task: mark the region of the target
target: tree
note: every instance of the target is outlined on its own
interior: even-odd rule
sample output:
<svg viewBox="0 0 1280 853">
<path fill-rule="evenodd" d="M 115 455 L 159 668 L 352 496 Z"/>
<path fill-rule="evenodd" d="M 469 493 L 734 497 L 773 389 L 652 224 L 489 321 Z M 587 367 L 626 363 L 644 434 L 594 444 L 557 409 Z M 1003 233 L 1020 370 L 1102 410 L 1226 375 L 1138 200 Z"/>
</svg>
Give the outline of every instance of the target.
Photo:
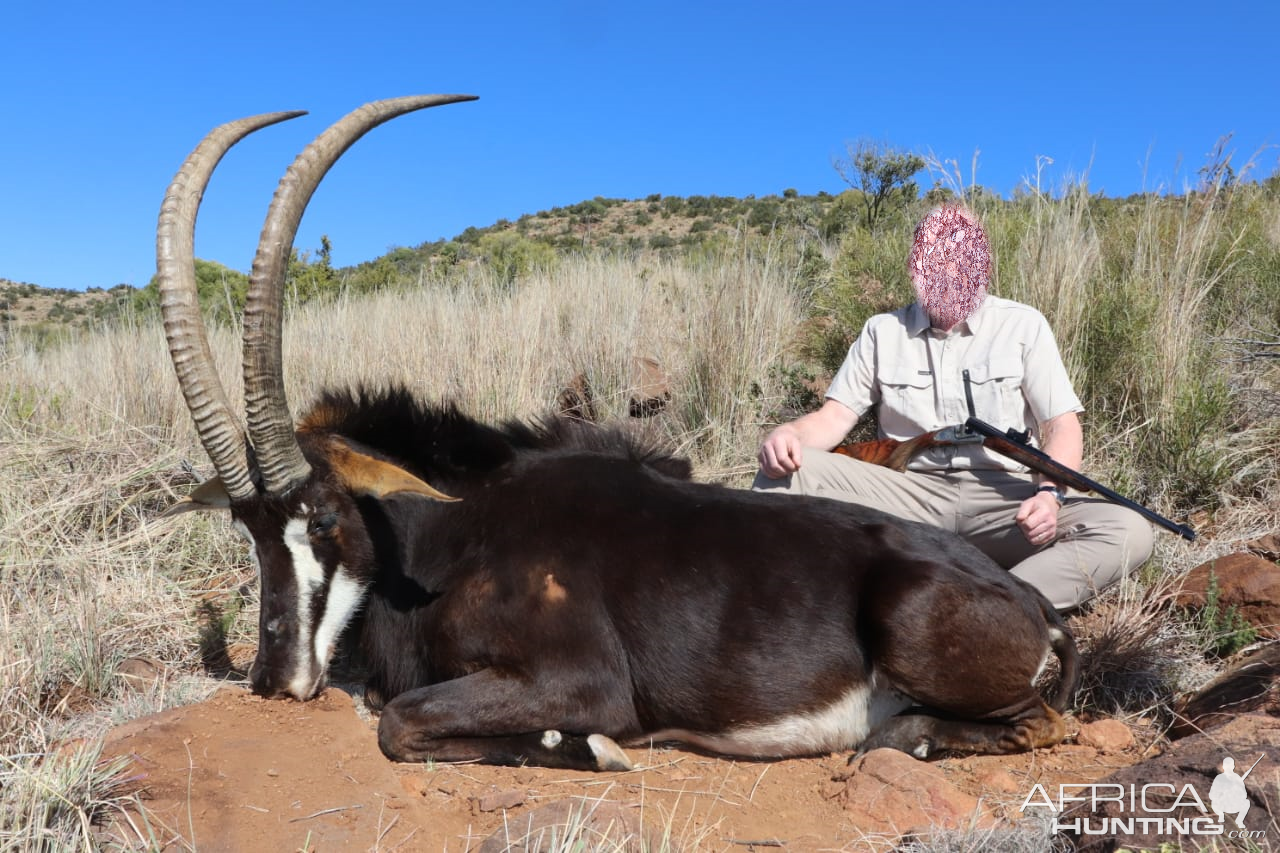
<svg viewBox="0 0 1280 853">
<path fill-rule="evenodd" d="M 308 301 L 323 295 L 335 295 L 338 289 L 338 279 L 336 271 L 331 266 L 332 245 L 327 235 L 321 235 L 321 244 L 313 261 L 310 252 L 300 252 L 295 248 L 291 249 L 287 277 L 287 282 L 292 296 L 299 303 Z"/>
<path fill-rule="evenodd" d="M 846 157 L 837 159 L 832 163 L 843 180 L 853 188 L 861 192 L 865 213 L 865 224 L 869 230 L 874 227 L 884 210 L 886 203 L 896 196 L 908 201 L 916 198 L 918 189 L 912 178 L 925 167 L 925 160 L 915 153 L 902 150 L 888 144 L 864 139 L 846 145 Z"/>
</svg>

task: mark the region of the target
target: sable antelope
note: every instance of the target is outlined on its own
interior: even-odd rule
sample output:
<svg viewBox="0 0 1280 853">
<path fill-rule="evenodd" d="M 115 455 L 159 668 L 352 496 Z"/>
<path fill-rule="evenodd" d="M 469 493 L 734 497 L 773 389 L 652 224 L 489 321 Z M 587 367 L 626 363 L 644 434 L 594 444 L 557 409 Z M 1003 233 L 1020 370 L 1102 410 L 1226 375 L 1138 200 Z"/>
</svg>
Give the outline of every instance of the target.
<svg viewBox="0 0 1280 853">
<path fill-rule="evenodd" d="M 464 760 L 602 769 L 628 766 L 615 741 L 678 740 L 719 753 L 764 757 L 890 746 L 924 757 L 941 750 L 1008 752 L 1057 743 L 1066 731 L 1059 714 L 1077 682 L 1077 650 L 1063 622 L 1042 595 L 951 534 L 855 506 L 812 498 L 776 497 L 690 481 L 688 463 L 611 430 L 563 420 L 485 426 L 449 406 L 419 402 L 401 388 L 327 392 L 294 426 L 284 391 L 281 350 L 281 300 L 287 256 L 305 205 L 327 169 L 367 130 L 400 114 L 469 97 L 431 96 L 370 103 L 340 120 L 303 151 L 278 186 L 254 261 L 243 326 L 247 437 L 233 414 L 213 368 L 195 295 L 193 233 L 198 202 L 217 161 L 242 136 L 299 113 L 267 114 L 218 127 L 191 154 L 165 195 L 158 228 L 158 265 L 166 332 L 182 390 L 217 474 L 171 510 L 225 508 L 254 550 L 261 580 L 260 646 L 249 676 L 256 693 L 307 700 L 322 690 L 334 647 L 345 630 L 369 666 L 367 699 L 380 710 L 379 739 L 384 753 L 396 760 Z M 1064 674 L 1052 706 L 1032 686 L 1052 651 Z"/>
</svg>

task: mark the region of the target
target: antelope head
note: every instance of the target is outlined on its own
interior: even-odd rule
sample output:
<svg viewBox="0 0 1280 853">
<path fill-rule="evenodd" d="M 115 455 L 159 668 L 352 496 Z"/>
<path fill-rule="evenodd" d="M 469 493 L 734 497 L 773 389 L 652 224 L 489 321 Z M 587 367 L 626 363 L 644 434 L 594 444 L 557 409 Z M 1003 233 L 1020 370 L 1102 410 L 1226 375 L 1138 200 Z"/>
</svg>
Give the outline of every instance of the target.
<svg viewBox="0 0 1280 853">
<path fill-rule="evenodd" d="M 242 428 L 217 375 L 199 308 L 194 263 L 194 228 L 201 197 L 217 163 L 232 146 L 255 130 L 304 114 L 300 112 L 271 113 L 235 121 L 214 129 L 188 157 L 165 193 L 157 230 L 157 270 L 166 338 L 179 383 L 199 437 L 217 473 L 167 512 L 229 509 L 234 526 L 251 544 L 261 583 L 260 639 L 250 678 L 255 693 L 307 700 L 321 691 L 338 636 L 364 600 L 372 567 L 372 543 L 355 505 L 358 497 L 410 493 L 438 500 L 453 500 L 411 474 L 333 437 L 296 432 L 285 393 L 281 343 L 284 281 L 292 244 L 306 206 L 325 174 L 350 146 L 371 129 L 404 113 L 475 98 L 468 95 L 431 95 L 384 100 L 365 105 L 336 122 L 301 152 L 280 181 L 267 215 L 253 264 L 243 320 L 243 376 L 246 422 Z"/>
</svg>

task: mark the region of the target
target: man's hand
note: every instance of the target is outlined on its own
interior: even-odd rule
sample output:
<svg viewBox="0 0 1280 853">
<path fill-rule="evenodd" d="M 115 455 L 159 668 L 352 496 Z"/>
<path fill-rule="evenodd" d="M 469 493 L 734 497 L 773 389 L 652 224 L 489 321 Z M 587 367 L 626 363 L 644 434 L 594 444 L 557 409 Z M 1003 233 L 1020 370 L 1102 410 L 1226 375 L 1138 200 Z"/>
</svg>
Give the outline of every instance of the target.
<svg viewBox="0 0 1280 853">
<path fill-rule="evenodd" d="M 800 468 L 802 462 L 803 450 L 801 439 L 794 428 L 789 424 L 784 424 L 771 432 L 762 445 L 758 455 L 761 471 L 769 478 L 778 479 L 792 474 Z"/>
<path fill-rule="evenodd" d="M 1056 536 L 1059 505 L 1055 497 L 1050 492 L 1039 492 L 1022 503 L 1016 515 L 1015 520 L 1030 543 L 1038 547 L 1050 544 Z"/>
<path fill-rule="evenodd" d="M 801 466 L 804 447 L 831 449 L 857 424 L 858 415 L 844 405 L 832 399 L 827 399 L 822 407 L 791 422 L 780 425 L 767 436 L 760 449 L 758 459 L 762 473 L 768 478 L 777 479 L 794 474 Z"/>
<path fill-rule="evenodd" d="M 1083 450 L 1082 431 L 1078 415 L 1074 412 L 1068 412 L 1051 419 L 1041 426 L 1041 441 L 1043 452 L 1064 466 L 1079 471 Z M 1057 534 L 1057 520 L 1060 506 L 1054 496 L 1047 492 L 1037 492 L 1034 496 L 1021 504 L 1015 520 L 1030 543 L 1039 547 L 1052 543 Z"/>
</svg>

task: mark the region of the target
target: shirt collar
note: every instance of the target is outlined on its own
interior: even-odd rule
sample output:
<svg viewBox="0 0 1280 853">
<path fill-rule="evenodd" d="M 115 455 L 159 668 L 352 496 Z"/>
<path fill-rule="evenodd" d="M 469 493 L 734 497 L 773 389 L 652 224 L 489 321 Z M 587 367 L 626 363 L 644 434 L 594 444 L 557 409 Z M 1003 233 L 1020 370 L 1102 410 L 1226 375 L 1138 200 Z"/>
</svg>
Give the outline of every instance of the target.
<svg viewBox="0 0 1280 853">
<path fill-rule="evenodd" d="M 909 306 L 906 317 L 907 329 L 910 336 L 919 336 L 931 329 L 931 323 L 923 306 L 917 301 Z M 958 324 L 953 330 L 961 334 L 976 334 L 982 325 L 984 312 L 990 302 L 990 294 L 987 294 L 980 305 L 969 317 Z"/>
</svg>

